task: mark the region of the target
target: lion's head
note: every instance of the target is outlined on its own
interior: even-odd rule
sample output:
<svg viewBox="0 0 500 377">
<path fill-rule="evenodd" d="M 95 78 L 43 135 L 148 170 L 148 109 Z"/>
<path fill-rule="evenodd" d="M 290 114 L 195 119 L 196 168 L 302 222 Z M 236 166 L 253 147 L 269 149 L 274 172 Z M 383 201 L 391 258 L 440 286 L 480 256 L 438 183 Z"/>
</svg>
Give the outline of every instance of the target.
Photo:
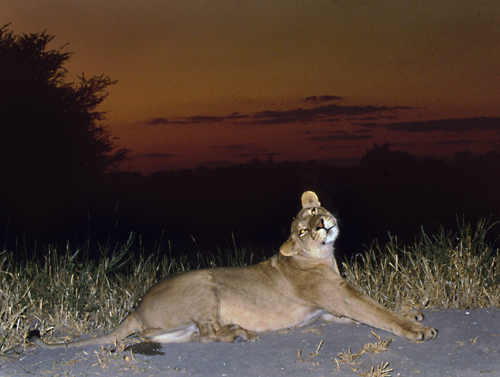
<svg viewBox="0 0 500 377">
<path fill-rule="evenodd" d="M 318 259 L 332 258 L 333 244 L 338 235 L 337 221 L 331 213 L 321 206 L 317 196 L 314 192 L 308 191 L 302 195 L 302 209 L 298 214 L 292 223 L 290 236 L 286 242 L 281 246 L 280 251 L 284 256 L 301 255 Z"/>
</svg>

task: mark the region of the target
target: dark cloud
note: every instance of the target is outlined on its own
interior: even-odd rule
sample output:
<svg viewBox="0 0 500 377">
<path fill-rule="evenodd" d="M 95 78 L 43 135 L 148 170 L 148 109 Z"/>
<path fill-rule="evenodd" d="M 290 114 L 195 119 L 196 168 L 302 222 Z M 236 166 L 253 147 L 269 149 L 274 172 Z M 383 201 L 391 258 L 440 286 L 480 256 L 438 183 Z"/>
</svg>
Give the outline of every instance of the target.
<svg viewBox="0 0 500 377">
<path fill-rule="evenodd" d="M 339 146 L 341 145 L 329 146 L 320 146 L 319 149 L 351 149 L 360 148 L 362 147 L 358 144 L 353 144 L 355 145 L 345 145 Z"/>
<path fill-rule="evenodd" d="M 192 117 L 178 118 L 180 119 L 171 120 L 164 118 L 155 118 L 145 122 L 146 124 L 151 125 L 163 125 L 186 124 L 206 123 L 213 122 L 221 122 L 225 120 L 225 117 L 203 116 L 190 116 Z M 226 118 L 231 119 L 235 117 L 232 116 L 232 115 Z M 247 116 L 239 116 L 242 117 L 249 117 Z"/>
<path fill-rule="evenodd" d="M 257 158 L 264 159 L 274 158 L 276 156 L 285 155 L 284 153 L 278 152 L 271 152 L 273 153 L 267 152 L 262 152 L 260 153 L 257 152 L 253 153 L 245 153 L 234 155 L 237 157 L 251 158 L 253 159 Z"/>
<path fill-rule="evenodd" d="M 311 96 L 307 97 L 302 101 L 317 102 L 324 102 L 341 100 L 344 98 L 340 96 L 326 95 L 322 95 L 324 96 Z"/>
<path fill-rule="evenodd" d="M 343 134 L 330 134 L 332 135 L 318 136 L 313 136 L 306 139 L 317 142 L 342 141 L 351 140 L 357 140 L 370 139 L 374 137 L 371 135 L 365 135 Z"/>
<path fill-rule="evenodd" d="M 241 114 L 239 112 L 235 112 L 233 113 L 227 117 L 225 118 L 228 119 L 242 119 L 251 117 L 249 115 Z"/>
<path fill-rule="evenodd" d="M 332 133 L 331 131 L 319 130 L 301 130 L 303 131 L 299 131 L 296 133 L 308 135 L 327 134 L 332 134 Z M 338 134 L 345 134 L 348 132 L 344 131 L 335 131 L 333 133 Z"/>
<path fill-rule="evenodd" d="M 379 113 L 397 110 L 407 110 L 413 108 L 400 106 L 396 107 L 376 106 L 369 105 L 365 106 L 343 106 L 334 104 L 330 104 L 307 109 L 299 108 L 281 111 L 277 110 L 268 110 L 255 113 L 251 115 L 234 112 L 227 116 L 209 116 L 199 115 L 187 117 L 177 118 L 173 120 L 161 117 L 144 122 L 149 125 L 196 124 L 199 123 L 210 123 L 243 120 L 237 124 L 283 124 L 299 122 L 305 123 L 310 122 L 337 122 L 341 120 L 340 116 L 354 117 L 369 114 L 377 114 L 374 116 L 360 118 L 360 120 L 370 120 L 391 119 L 398 118 L 391 115 L 383 115 Z M 339 99 L 342 97 L 328 96 L 315 96 L 311 97 L 307 97 L 308 101 L 322 102 L 335 99 Z M 367 126 L 371 123 L 363 123 L 362 126 Z"/>
<path fill-rule="evenodd" d="M 460 140 L 452 140 L 429 143 L 432 145 L 440 146 L 449 145 L 459 145 L 470 144 L 474 144 L 478 142 L 477 140 L 469 140 L 464 139 Z"/>
<path fill-rule="evenodd" d="M 353 126 L 362 126 L 366 127 L 368 125 L 372 125 L 374 126 L 381 123 L 373 123 L 381 120 L 390 119 L 398 119 L 398 117 L 394 115 L 380 115 L 382 114 L 375 116 L 371 116 L 356 118 L 351 118 L 351 120 L 353 120 L 350 124 Z M 363 123 L 364 120 L 364 122 L 371 121 L 371 123 Z M 403 108 L 406 109 L 410 109 L 408 108 Z"/>
<path fill-rule="evenodd" d="M 186 122 L 178 120 L 171 121 L 165 118 L 155 118 L 153 119 L 145 122 L 145 124 L 152 125 L 157 125 L 176 124 L 182 124 L 186 123 Z"/>
<path fill-rule="evenodd" d="M 382 118 L 380 117 L 361 117 L 363 118 L 359 118 L 358 120 L 367 121 L 377 121 Z"/>
<path fill-rule="evenodd" d="M 251 146 L 243 144 L 235 144 L 233 145 L 228 145 L 212 146 L 212 148 L 221 148 L 221 149 L 237 151 L 247 150 L 251 148 Z"/>
<path fill-rule="evenodd" d="M 174 154 L 162 153 L 150 153 L 146 154 L 142 154 L 137 157 L 154 158 L 170 158 L 175 156 Z"/>
<path fill-rule="evenodd" d="M 199 123 L 216 122 L 220 122 L 224 120 L 225 119 L 224 117 L 204 116 L 194 116 L 185 118 L 186 119 L 188 123 Z"/>
<path fill-rule="evenodd" d="M 443 119 L 427 121 L 404 122 L 400 123 L 388 123 L 384 124 L 376 123 L 366 123 L 361 125 L 365 127 L 381 127 L 396 131 L 411 132 L 431 132 L 435 131 L 454 132 L 466 132 L 472 130 L 500 130 L 500 118 L 496 117 L 489 118 L 483 117 L 474 117 L 476 118 L 454 119 Z"/>
<path fill-rule="evenodd" d="M 362 133 L 368 133 L 372 131 L 368 129 L 358 129 L 360 130 L 356 130 L 353 132 L 358 134 Z"/>
<path fill-rule="evenodd" d="M 390 143 L 390 146 L 401 147 L 412 147 L 418 144 L 415 142 L 398 143 L 397 142 L 395 143 Z"/>
<path fill-rule="evenodd" d="M 409 107 L 389 107 L 383 106 L 379 107 L 370 105 L 366 106 L 352 106 L 330 105 L 327 105 L 306 109 L 299 108 L 290 110 L 280 111 L 264 111 L 253 114 L 254 124 L 274 124 L 298 122 L 303 122 L 323 120 L 331 120 L 330 117 L 345 116 L 357 116 L 367 114 L 372 114 L 391 110 L 412 109 Z"/>
<path fill-rule="evenodd" d="M 161 124 L 165 124 L 169 123 L 167 119 L 163 118 L 155 118 L 153 119 L 144 123 L 152 125 Z"/>
</svg>

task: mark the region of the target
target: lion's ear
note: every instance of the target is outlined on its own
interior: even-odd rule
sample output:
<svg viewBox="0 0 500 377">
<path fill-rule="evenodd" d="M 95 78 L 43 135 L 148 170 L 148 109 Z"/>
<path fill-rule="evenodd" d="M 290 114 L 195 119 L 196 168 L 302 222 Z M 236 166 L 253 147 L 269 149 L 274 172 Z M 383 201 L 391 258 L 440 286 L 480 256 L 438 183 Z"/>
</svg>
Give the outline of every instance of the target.
<svg viewBox="0 0 500 377">
<path fill-rule="evenodd" d="M 298 249 L 296 249 L 296 242 L 290 237 L 280 248 L 280 252 L 285 256 L 290 256 L 294 255 L 298 253 Z"/>
<path fill-rule="evenodd" d="M 307 192 L 304 192 L 301 199 L 303 208 L 310 207 L 320 207 L 321 205 L 319 201 L 318 197 L 314 192 L 310 191 L 305 191 Z"/>
</svg>

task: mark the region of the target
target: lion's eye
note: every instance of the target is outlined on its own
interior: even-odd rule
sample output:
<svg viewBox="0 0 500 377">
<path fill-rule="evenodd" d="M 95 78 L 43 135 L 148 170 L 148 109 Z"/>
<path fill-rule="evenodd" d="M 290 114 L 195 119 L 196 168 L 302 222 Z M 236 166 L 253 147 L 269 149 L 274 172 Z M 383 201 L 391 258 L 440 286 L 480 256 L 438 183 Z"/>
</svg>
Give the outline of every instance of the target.
<svg viewBox="0 0 500 377">
<path fill-rule="evenodd" d="M 311 211 L 311 213 L 314 217 L 315 216 L 317 212 L 316 209 L 317 208 L 313 208 Z"/>
<path fill-rule="evenodd" d="M 306 229 L 301 229 L 299 232 L 299 236 L 301 236 L 301 237 L 305 235 L 306 231 Z"/>
</svg>

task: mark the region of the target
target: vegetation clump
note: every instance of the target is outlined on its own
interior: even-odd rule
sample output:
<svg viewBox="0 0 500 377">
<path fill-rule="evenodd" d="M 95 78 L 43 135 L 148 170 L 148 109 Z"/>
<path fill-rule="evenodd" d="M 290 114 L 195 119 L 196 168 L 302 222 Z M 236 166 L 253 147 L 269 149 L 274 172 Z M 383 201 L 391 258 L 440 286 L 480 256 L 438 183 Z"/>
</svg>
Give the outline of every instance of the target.
<svg viewBox="0 0 500 377">
<path fill-rule="evenodd" d="M 443 228 L 438 235 L 428 236 L 423 230 L 419 240 L 409 247 L 399 245 L 396 238 L 391 238 L 383 249 L 376 242 L 362 254 L 355 256 L 351 263 L 343 262 L 344 278 L 358 289 L 390 308 L 406 309 L 431 307 L 442 308 L 472 309 L 500 305 L 500 254 L 495 245 L 486 241 L 487 232 L 491 227 L 482 219 L 474 230 L 469 224 L 462 224 L 458 233 L 446 232 Z"/>
</svg>

